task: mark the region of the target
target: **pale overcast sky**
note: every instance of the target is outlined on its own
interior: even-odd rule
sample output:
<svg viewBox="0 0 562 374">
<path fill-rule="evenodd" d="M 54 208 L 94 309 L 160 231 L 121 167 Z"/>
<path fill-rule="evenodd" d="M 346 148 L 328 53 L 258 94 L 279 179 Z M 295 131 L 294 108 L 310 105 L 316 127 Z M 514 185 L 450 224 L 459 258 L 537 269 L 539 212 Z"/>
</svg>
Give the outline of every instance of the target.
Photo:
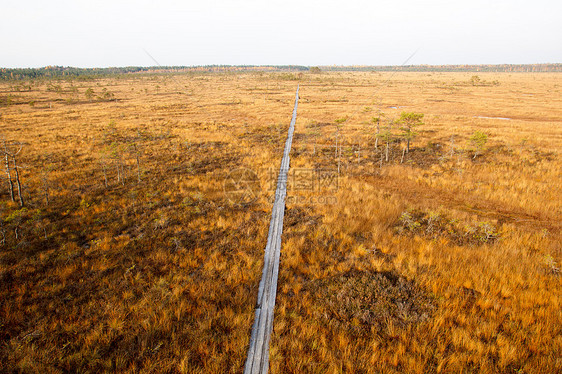
<svg viewBox="0 0 562 374">
<path fill-rule="evenodd" d="M 130 66 L 152 66 L 156 64 L 143 50 L 147 50 L 161 65 L 248 64 L 351 65 L 399 65 L 415 51 L 419 50 L 408 64 L 477 64 L 562 62 L 562 0 L 463 0 L 394 1 L 270 0 L 101 0 L 97 1 L 67 0 L 0 0 L 0 67 L 40 67 L 50 65 L 87 67 Z"/>
</svg>

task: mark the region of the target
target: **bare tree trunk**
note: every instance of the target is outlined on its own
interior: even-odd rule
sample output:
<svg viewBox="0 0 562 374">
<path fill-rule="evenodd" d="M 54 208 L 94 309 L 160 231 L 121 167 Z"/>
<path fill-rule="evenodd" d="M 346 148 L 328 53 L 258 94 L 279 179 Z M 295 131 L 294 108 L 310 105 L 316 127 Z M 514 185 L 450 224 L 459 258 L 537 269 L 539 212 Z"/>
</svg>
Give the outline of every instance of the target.
<svg viewBox="0 0 562 374">
<path fill-rule="evenodd" d="M 400 161 L 401 165 L 403 163 L 406 150 L 406 148 L 403 148 L 402 156 L 401 159 L 401 163 Z"/>
<path fill-rule="evenodd" d="M 378 136 L 380 132 L 380 124 L 377 123 L 377 128 L 375 140 L 375 147 L 374 145 L 375 150 L 378 149 L 378 144 L 379 136 Z"/>
<path fill-rule="evenodd" d="M 409 153 L 410 144 L 410 140 L 408 137 L 407 141 L 407 145 L 406 152 Z"/>
<path fill-rule="evenodd" d="M 15 202 L 14 190 L 13 183 L 11 178 L 9 160 L 9 156 L 6 150 L 5 151 L 5 162 L 7 178 L 9 187 L 9 191 L 11 199 L 11 200 Z M 6 146 L 4 143 L 4 147 L 6 148 Z"/>
<path fill-rule="evenodd" d="M 16 185 L 17 185 L 20 208 L 24 206 L 24 203 L 22 195 L 22 190 L 19 173 L 19 169 L 17 165 L 17 161 L 15 155 L 12 155 L 12 159 L 16 176 Z"/>
<path fill-rule="evenodd" d="M 386 162 L 390 161 L 389 160 L 389 143 L 387 140 L 386 145 L 386 153 L 385 151 L 386 155 Z"/>
</svg>

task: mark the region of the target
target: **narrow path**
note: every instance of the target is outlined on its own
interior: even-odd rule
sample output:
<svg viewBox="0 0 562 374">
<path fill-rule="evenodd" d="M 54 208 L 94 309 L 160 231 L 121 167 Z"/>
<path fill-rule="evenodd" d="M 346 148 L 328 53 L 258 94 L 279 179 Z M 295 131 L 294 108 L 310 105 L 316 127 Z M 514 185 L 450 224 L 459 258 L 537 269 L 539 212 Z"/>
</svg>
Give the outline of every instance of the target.
<svg viewBox="0 0 562 374">
<path fill-rule="evenodd" d="M 244 374 L 264 374 L 268 372 L 269 364 L 269 342 L 272 329 L 278 277 L 282 230 L 285 206 L 287 176 L 289 168 L 291 147 L 296 119 L 299 95 L 299 87 L 297 87 L 294 108 L 278 177 L 274 203 L 273 205 L 267 244 L 265 250 L 262 276 L 259 286 L 254 322 L 251 335 L 249 348 L 244 370 Z"/>
</svg>

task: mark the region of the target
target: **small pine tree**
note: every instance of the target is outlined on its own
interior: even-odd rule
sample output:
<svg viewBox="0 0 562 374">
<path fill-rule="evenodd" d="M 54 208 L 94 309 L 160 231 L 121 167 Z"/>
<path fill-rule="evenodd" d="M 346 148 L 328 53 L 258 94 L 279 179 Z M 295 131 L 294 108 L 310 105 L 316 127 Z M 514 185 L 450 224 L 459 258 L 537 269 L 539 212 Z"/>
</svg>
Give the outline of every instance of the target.
<svg viewBox="0 0 562 374">
<path fill-rule="evenodd" d="M 474 148 L 474 154 L 473 159 L 475 159 L 478 155 L 482 153 L 485 148 L 488 139 L 488 135 L 487 134 L 480 131 L 476 131 L 470 138 L 471 143 Z"/>
<path fill-rule="evenodd" d="M 87 100 L 91 100 L 93 98 L 94 94 L 94 90 L 92 88 L 88 88 L 85 92 L 85 96 Z"/>
<path fill-rule="evenodd" d="M 413 139 L 417 133 L 415 131 L 415 127 L 423 124 L 422 120 L 425 115 L 421 113 L 407 112 L 402 112 L 398 123 L 402 125 L 401 129 L 403 132 L 402 136 L 406 140 L 407 144 L 406 152 L 409 152 L 410 147 L 410 143 Z"/>
</svg>

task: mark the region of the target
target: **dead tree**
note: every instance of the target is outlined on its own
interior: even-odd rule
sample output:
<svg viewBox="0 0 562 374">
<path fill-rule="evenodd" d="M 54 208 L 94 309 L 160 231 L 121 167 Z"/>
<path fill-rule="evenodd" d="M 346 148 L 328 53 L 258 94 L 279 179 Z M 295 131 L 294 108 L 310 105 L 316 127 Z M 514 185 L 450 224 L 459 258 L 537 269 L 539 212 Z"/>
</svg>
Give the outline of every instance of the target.
<svg viewBox="0 0 562 374">
<path fill-rule="evenodd" d="M 121 179 L 120 166 L 120 162 L 118 161 L 116 161 L 116 165 L 117 179 L 117 183 L 120 183 Z"/>
<path fill-rule="evenodd" d="M 116 158 L 118 159 L 115 159 L 116 164 L 117 178 L 117 183 L 122 183 L 120 184 L 124 185 L 124 180 L 125 176 L 124 175 L 124 171 L 123 164 L 121 158 Z"/>
<path fill-rule="evenodd" d="M 9 155 L 7 151 L 5 140 L 4 142 L 4 146 L 5 164 L 5 170 L 7 177 L 8 184 L 10 197 L 11 197 L 11 200 L 15 202 L 14 189 L 14 188 L 10 171 L 9 156 Z"/>
<path fill-rule="evenodd" d="M 112 143 L 110 147 L 110 155 L 114 162 L 114 165 L 116 169 L 117 183 L 124 185 L 124 180 L 125 176 L 124 175 L 122 155 L 122 146 L 115 143 Z M 105 170 L 104 175 L 105 177 Z"/>
<path fill-rule="evenodd" d="M 388 162 L 389 160 L 389 152 L 390 144 L 393 140 L 394 134 L 393 136 L 392 130 L 391 123 L 389 123 L 386 130 L 377 135 L 386 143 L 385 146 L 385 152 L 384 150 L 385 157 L 385 161 Z"/>
<path fill-rule="evenodd" d="M 108 177 L 107 172 L 107 163 L 106 156 L 104 155 L 102 155 L 99 160 L 99 166 L 101 166 L 102 174 L 103 172 L 104 184 L 104 185 L 106 189 L 109 185 Z"/>
<path fill-rule="evenodd" d="M 381 116 L 379 112 L 379 117 L 373 117 L 372 120 L 373 123 L 376 124 L 375 142 L 374 149 L 377 150 L 378 148 L 378 141 L 380 132 L 380 128 Z"/>
<path fill-rule="evenodd" d="M 6 175 L 7 175 L 10 196 L 12 201 L 15 201 L 14 186 L 14 182 L 12 179 L 11 170 L 14 170 L 15 174 L 15 181 L 17 189 L 18 194 L 18 198 L 20 207 L 24 207 L 24 202 L 22 194 L 22 188 L 20 175 L 19 171 L 19 167 L 17 163 L 17 156 L 20 152 L 23 146 L 21 143 L 14 142 L 10 145 L 14 146 L 14 150 L 12 152 L 9 148 L 10 144 L 3 138 L 3 150 L 5 158 Z M 10 160 L 12 161 L 13 167 L 10 166 Z"/>
<path fill-rule="evenodd" d="M 17 159 L 16 157 L 17 153 L 12 155 L 12 159 L 14 167 L 16 179 L 16 185 L 17 185 L 20 208 L 24 206 L 24 203 L 22 195 L 22 188 L 20 180 L 19 168 L 17 165 Z"/>
</svg>

